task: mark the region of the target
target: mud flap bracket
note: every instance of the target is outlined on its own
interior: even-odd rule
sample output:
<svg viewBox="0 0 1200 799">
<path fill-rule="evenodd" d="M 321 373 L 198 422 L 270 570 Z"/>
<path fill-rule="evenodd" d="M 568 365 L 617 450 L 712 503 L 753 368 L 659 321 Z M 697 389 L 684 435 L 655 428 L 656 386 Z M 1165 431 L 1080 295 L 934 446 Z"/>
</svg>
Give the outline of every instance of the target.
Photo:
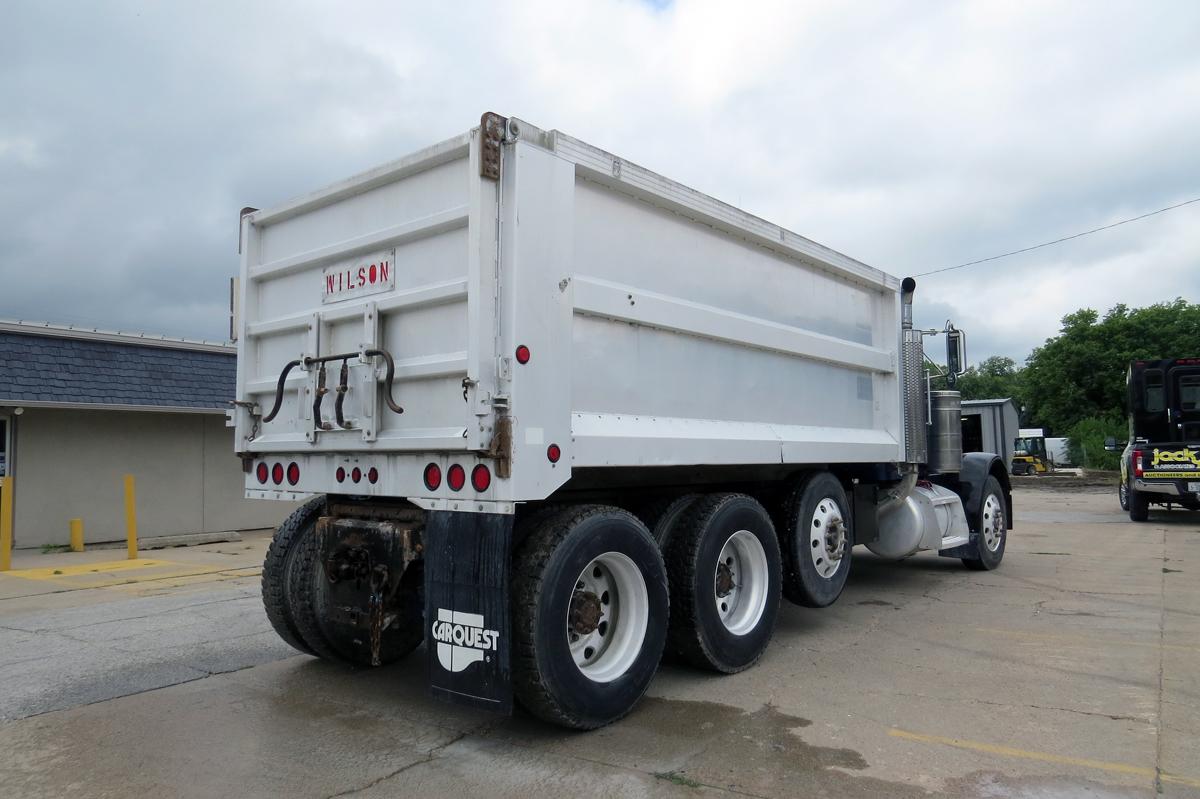
<svg viewBox="0 0 1200 799">
<path fill-rule="evenodd" d="M 441 699 L 508 715 L 512 711 L 511 626 L 509 607 L 510 570 L 513 515 L 433 511 L 428 514 L 424 537 L 425 618 L 428 680 L 432 694 Z"/>
</svg>

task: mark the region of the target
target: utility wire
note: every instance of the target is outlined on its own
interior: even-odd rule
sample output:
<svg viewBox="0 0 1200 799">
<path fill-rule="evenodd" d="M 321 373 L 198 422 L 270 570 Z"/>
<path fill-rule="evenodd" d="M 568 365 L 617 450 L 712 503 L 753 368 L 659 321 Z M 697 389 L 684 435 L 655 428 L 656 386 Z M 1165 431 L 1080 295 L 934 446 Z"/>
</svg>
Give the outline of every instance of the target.
<svg viewBox="0 0 1200 799">
<path fill-rule="evenodd" d="M 917 274 L 918 277 L 936 274 L 984 263 L 1027 252 L 1060 243 L 1137 221 L 1200 201 L 1199 197 L 1147 213 L 1090 230 L 1043 243 L 986 258 L 981 259 Z"/>
</svg>

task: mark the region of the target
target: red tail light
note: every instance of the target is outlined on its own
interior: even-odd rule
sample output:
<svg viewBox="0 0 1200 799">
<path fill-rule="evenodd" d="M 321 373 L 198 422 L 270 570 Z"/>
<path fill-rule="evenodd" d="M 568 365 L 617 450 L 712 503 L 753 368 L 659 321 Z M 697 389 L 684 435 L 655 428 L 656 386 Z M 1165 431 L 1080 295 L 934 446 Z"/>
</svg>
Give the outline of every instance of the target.
<svg viewBox="0 0 1200 799">
<path fill-rule="evenodd" d="M 561 448 L 556 444 L 551 444 L 547 449 L 547 458 L 552 463 L 557 463 L 561 457 Z"/>
<path fill-rule="evenodd" d="M 486 465 L 480 464 L 474 467 L 471 477 L 473 487 L 475 491 L 481 493 L 487 491 L 490 486 L 491 478 L 490 472 Z"/>
<path fill-rule="evenodd" d="M 465 486 L 466 476 L 464 468 L 458 464 L 454 464 L 449 467 L 446 478 L 448 486 L 454 491 L 459 491 Z"/>
<path fill-rule="evenodd" d="M 265 462 L 260 462 L 256 468 L 256 477 L 260 484 L 266 484 L 269 479 L 269 468 Z"/>
<path fill-rule="evenodd" d="M 354 467 L 351 473 L 351 477 L 352 481 L 356 484 L 360 482 L 362 478 L 362 470 L 358 467 Z"/>
<path fill-rule="evenodd" d="M 1143 467 L 1143 462 L 1142 458 L 1143 454 L 1141 450 L 1132 450 L 1132 458 L 1134 473 L 1134 477 L 1142 477 L 1144 472 Z"/>
<path fill-rule="evenodd" d="M 294 486 L 299 482 L 300 476 L 300 469 L 297 463 L 293 462 L 287 466 L 286 475 L 287 480 L 290 485 Z"/>
<path fill-rule="evenodd" d="M 271 474 L 272 480 L 276 485 L 282 484 L 284 477 L 284 467 L 280 462 L 273 465 Z"/>
<path fill-rule="evenodd" d="M 518 363 L 523 365 L 529 362 L 531 355 L 530 349 L 525 345 L 519 345 L 515 351 L 515 356 Z"/>
<path fill-rule="evenodd" d="M 367 478 L 370 484 L 375 484 L 378 482 L 379 477 L 379 473 L 377 467 L 370 467 L 367 473 Z"/>
<path fill-rule="evenodd" d="M 427 489 L 431 491 L 435 491 L 440 487 L 442 479 L 442 473 L 440 467 L 435 463 L 429 463 L 424 470 L 424 482 Z"/>
<path fill-rule="evenodd" d="M 338 467 L 335 473 L 336 480 L 340 483 L 344 482 L 346 478 L 346 470 L 342 467 Z"/>
</svg>

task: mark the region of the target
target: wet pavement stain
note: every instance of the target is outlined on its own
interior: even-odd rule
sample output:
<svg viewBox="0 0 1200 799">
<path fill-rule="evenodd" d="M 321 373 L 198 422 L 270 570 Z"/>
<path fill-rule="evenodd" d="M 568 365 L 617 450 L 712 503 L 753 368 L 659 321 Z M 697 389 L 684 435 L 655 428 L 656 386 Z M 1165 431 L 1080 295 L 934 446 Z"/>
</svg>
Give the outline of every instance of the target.
<svg viewBox="0 0 1200 799">
<path fill-rule="evenodd" d="M 686 749 L 675 753 L 673 767 L 657 771 L 669 775 L 676 784 L 694 783 L 758 795 L 781 796 L 924 797 L 929 795 L 920 788 L 852 773 L 869 767 L 861 753 L 847 748 L 820 747 L 806 743 L 797 732 L 812 725 L 809 720 L 788 714 L 769 704 L 751 712 L 719 703 L 646 698 L 629 718 L 615 726 L 614 732 L 642 737 L 648 733 L 660 748 L 687 741 Z"/>
<path fill-rule="evenodd" d="M 1109 786 L 1083 779 L 1060 777 L 1033 777 L 1019 778 L 1007 777 L 996 772 L 983 771 L 973 773 L 947 783 L 945 796 L 978 798 L 983 799 L 1148 799 L 1156 794 L 1152 788 L 1140 789 Z"/>
<path fill-rule="evenodd" d="M 891 607 L 897 607 L 893 603 L 882 600 L 870 599 L 872 600 L 860 600 L 854 604 L 861 605 Z"/>
</svg>

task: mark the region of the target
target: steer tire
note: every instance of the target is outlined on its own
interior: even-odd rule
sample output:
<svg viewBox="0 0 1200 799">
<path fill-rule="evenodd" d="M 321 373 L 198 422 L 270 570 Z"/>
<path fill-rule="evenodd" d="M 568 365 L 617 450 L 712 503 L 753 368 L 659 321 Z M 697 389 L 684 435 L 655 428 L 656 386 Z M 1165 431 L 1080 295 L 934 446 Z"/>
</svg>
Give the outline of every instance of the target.
<svg viewBox="0 0 1200 799">
<path fill-rule="evenodd" d="M 975 557 L 961 559 L 968 569 L 983 571 L 995 569 L 1000 565 L 1004 555 L 1007 538 L 1007 505 L 1001 485 L 995 476 L 988 476 L 984 483 L 979 509 L 974 519 L 970 520 Z"/>
<path fill-rule="evenodd" d="M 294 555 L 298 545 L 311 531 L 325 504 L 325 496 L 318 496 L 308 501 L 295 510 L 276 531 L 268 548 L 262 568 L 261 587 L 265 612 L 273 628 L 283 641 L 304 654 L 316 654 L 301 636 L 295 621 L 289 595 L 290 578 L 293 571 Z"/>
<path fill-rule="evenodd" d="M 545 518 L 537 528 L 531 531 L 514 554 L 512 603 L 513 617 L 513 679 L 515 696 L 530 713 L 546 721 L 573 729 L 594 729 L 613 722 L 627 714 L 645 693 L 656 671 L 665 643 L 669 605 L 666 575 L 661 555 L 648 530 L 634 515 L 614 507 L 585 504 Z M 568 624 L 586 614 L 573 614 L 586 605 L 591 629 L 571 640 Z M 594 660 L 578 665 L 572 647 L 598 640 L 590 652 Z M 605 584 L 606 576 L 621 574 L 602 595 L 592 590 Z M 594 612 L 612 614 L 598 617 L 607 625 L 602 633 Z M 583 592 L 577 588 L 587 576 L 588 581 Z M 597 670 L 612 667 L 607 674 Z"/>
<path fill-rule="evenodd" d="M 1118 497 L 1121 509 L 1124 511 L 1128 511 L 1130 507 L 1129 496 L 1131 489 L 1128 479 L 1123 479 L 1118 485 Z"/>
<path fill-rule="evenodd" d="M 691 504 L 682 518 L 665 556 L 671 591 L 671 603 L 668 651 L 691 665 L 723 673 L 734 673 L 750 667 L 761 657 L 773 635 L 780 600 L 781 562 L 778 539 L 767 511 L 749 495 L 713 494 Z"/>
<path fill-rule="evenodd" d="M 785 499 L 781 507 L 780 522 L 777 526 L 784 560 L 783 595 L 795 604 L 807 607 L 820 608 L 829 606 L 839 597 L 846 583 L 850 570 L 854 540 L 852 510 L 840 481 L 831 473 L 822 471 L 810 474 L 800 481 Z M 810 531 L 816 521 L 833 508 L 820 503 L 830 500 L 834 503 L 842 531 L 842 546 L 836 568 L 828 574 L 822 574 L 830 561 L 823 559 L 819 568 L 813 554 L 814 542 Z"/>
<path fill-rule="evenodd" d="M 320 543 L 316 535 L 308 535 L 296 550 L 291 585 L 291 602 L 297 629 L 314 654 L 323 659 L 355 667 L 372 667 L 372 661 L 369 631 L 360 627 L 335 623 L 331 616 L 332 606 L 326 591 L 328 584 L 324 568 L 320 562 Z M 407 655 L 423 642 L 423 571 L 421 561 L 415 561 L 404 571 L 398 591 L 389 602 L 394 618 L 380 633 L 380 665 L 387 665 Z M 368 607 L 365 594 L 358 603 L 361 608 Z"/>
</svg>

